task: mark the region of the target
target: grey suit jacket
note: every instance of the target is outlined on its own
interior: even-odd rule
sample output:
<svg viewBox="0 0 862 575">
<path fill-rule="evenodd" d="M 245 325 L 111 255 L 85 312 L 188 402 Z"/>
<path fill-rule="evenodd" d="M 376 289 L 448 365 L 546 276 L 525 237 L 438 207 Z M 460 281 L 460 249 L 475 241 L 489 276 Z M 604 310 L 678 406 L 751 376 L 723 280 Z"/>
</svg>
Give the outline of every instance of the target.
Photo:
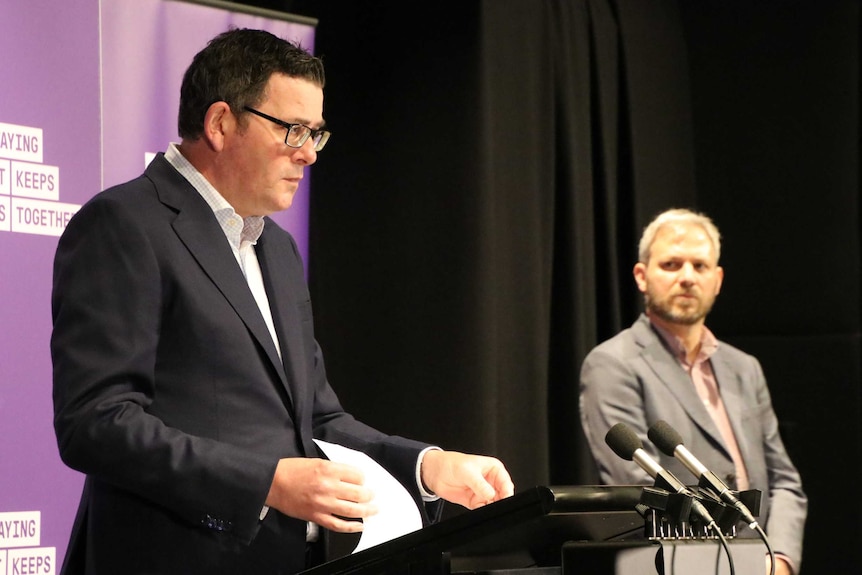
<svg viewBox="0 0 862 575">
<path fill-rule="evenodd" d="M 160 154 L 139 178 L 96 195 L 71 220 L 58 244 L 52 297 L 55 427 L 61 456 L 68 465 L 88 475 L 64 566 L 64 573 L 289 574 L 306 567 L 305 522 L 270 510 L 262 522 L 259 517 L 279 457 L 318 457 L 314 437 L 362 450 L 381 463 L 420 501 L 414 473 L 418 454 L 427 445 L 385 434 L 360 423 L 344 411 L 327 380 L 321 351 L 314 337 L 311 303 L 296 245 L 290 235 L 268 218 L 256 249 L 282 353 L 280 358 L 264 320 L 213 212 L 197 192 Z"/>
<path fill-rule="evenodd" d="M 735 483 L 735 467 L 717 426 L 703 405 L 688 375 L 651 326 L 648 317 L 643 314 L 632 326 L 592 350 L 583 362 L 580 385 L 580 409 L 581 421 L 602 481 L 606 484 L 653 484 L 653 479 L 636 464 L 618 457 L 606 444 L 603 438 L 613 425 L 622 422 L 634 431 L 643 441 L 645 451 L 685 483 L 696 484 L 697 480 L 675 458 L 661 454 L 647 437 L 648 427 L 663 419 L 679 432 L 687 448 L 706 466 L 733 488 Z M 747 469 L 751 489 L 761 490 L 763 496 L 759 521 L 767 533 L 773 549 L 787 556 L 799 567 L 801 563 L 804 525 L 807 513 L 807 502 L 799 474 L 786 453 L 761 366 L 755 358 L 721 341 L 718 349 L 711 358 L 712 367 Z"/>
</svg>

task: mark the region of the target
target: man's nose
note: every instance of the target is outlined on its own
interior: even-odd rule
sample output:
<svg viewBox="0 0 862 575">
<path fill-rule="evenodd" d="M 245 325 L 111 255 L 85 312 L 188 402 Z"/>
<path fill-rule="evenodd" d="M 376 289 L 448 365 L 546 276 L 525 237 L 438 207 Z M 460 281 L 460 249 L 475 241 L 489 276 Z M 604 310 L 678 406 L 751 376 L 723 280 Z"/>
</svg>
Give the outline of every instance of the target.
<svg viewBox="0 0 862 575">
<path fill-rule="evenodd" d="M 680 281 L 689 284 L 693 283 L 695 279 L 696 274 L 693 265 L 687 262 L 682 265 L 679 273 Z"/>
<path fill-rule="evenodd" d="M 315 163 L 317 159 L 317 153 L 314 148 L 313 138 L 309 138 L 299 148 L 295 148 L 293 154 L 293 158 L 295 162 L 304 165 L 309 166 Z"/>
</svg>

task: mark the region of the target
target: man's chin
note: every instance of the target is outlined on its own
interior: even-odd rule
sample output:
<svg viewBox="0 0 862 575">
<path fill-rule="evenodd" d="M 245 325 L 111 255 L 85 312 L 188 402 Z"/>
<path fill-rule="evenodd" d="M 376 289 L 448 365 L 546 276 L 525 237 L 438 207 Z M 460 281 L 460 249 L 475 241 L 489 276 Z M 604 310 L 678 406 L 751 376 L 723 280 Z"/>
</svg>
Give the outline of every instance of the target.
<svg viewBox="0 0 862 575">
<path fill-rule="evenodd" d="M 677 314 L 672 321 L 680 325 L 684 325 L 689 326 L 694 325 L 698 323 L 703 319 L 703 315 L 685 315 Z"/>
<path fill-rule="evenodd" d="M 292 190 L 283 194 L 279 197 L 278 207 L 278 211 L 282 211 L 286 210 L 291 207 L 296 190 Z"/>
<path fill-rule="evenodd" d="M 679 325 L 687 325 L 685 326 L 695 325 L 705 318 L 706 314 L 699 310 L 672 310 L 656 307 L 650 307 L 650 313 L 662 319 L 667 322 Z"/>
</svg>

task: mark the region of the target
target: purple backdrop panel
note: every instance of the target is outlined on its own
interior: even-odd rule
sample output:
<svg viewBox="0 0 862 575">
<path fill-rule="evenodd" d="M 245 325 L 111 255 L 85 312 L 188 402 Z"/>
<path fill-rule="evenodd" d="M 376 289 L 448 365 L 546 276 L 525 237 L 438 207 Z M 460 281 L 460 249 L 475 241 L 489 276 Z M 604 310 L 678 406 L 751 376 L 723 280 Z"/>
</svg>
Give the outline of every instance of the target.
<svg viewBox="0 0 862 575">
<path fill-rule="evenodd" d="M 64 554 L 83 479 L 59 460 L 52 424 L 50 340 L 50 300 L 52 263 L 58 237 L 78 207 L 102 188 L 137 176 L 144 168 L 146 154 L 161 151 L 176 138 L 176 112 L 180 78 L 191 57 L 214 35 L 232 26 L 262 28 L 312 48 L 314 27 L 172 0 L 31 0 L 0 2 L 0 76 L 6 89 L 0 90 L 0 350 L 0 574 L 19 572 L 55 573 Z M 304 257 L 307 253 L 308 187 L 307 178 L 291 209 L 277 219 L 296 236 Z"/>
<path fill-rule="evenodd" d="M 214 36 L 233 27 L 263 29 L 283 38 L 298 42 L 309 50 L 313 50 L 314 28 L 310 25 L 239 13 L 180 1 L 152 0 L 102 0 L 103 116 L 103 154 L 105 185 L 110 186 L 140 175 L 150 154 L 165 150 L 169 143 L 177 141 L 177 116 L 179 93 L 182 75 L 195 54 Z M 290 209 L 273 217 L 296 238 L 303 258 L 307 258 L 309 187 L 309 169 Z"/>
<path fill-rule="evenodd" d="M 0 7 L 0 73 L 4 88 L 0 92 L 0 327 L 0 525 L 0 573 L 24 572 L 32 568 L 41 573 L 55 573 L 57 558 L 62 557 L 80 491 L 82 478 L 60 462 L 52 427 L 51 364 L 48 345 L 51 327 L 50 304 L 52 261 L 59 234 L 74 211 L 82 190 L 92 193 L 100 185 L 98 0 L 29 0 L 25 2 L 4 1 Z"/>
</svg>

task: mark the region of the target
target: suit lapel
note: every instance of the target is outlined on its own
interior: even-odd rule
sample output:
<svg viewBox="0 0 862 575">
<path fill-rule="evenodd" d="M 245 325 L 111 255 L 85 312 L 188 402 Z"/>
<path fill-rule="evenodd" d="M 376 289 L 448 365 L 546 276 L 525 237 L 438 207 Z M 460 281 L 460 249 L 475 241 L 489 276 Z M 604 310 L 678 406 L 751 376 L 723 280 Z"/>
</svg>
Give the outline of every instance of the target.
<svg viewBox="0 0 862 575">
<path fill-rule="evenodd" d="M 633 331 L 637 342 L 643 347 L 642 354 L 643 359 L 656 376 L 657 384 L 666 386 L 675 397 L 694 423 L 714 442 L 727 450 L 720 432 L 713 419 L 703 404 L 690 377 L 681 366 L 679 362 L 665 346 L 659 334 L 654 331 L 646 315 L 642 315 L 633 327 Z"/>
<path fill-rule="evenodd" d="M 155 183 L 157 192 L 162 202 L 176 210 L 177 214 L 172 226 L 180 239 L 210 279 L 215 284 L 262 347 L 282 382 L 286 385 L 286 377 L 274 343 L 253 296 L 223 232 L 209 206 L 194 188 L 160 155 L 147 167 L 146 175 Z"/>
<path fill-rule="evenodd" d="M 267 219 L 263 232 L 255 248 L 261 268 L 263 278 L 282 352 L 284 372 L 286 376 L 286 387 L 294 402 L 294 410 L 303 443 L 307 452 L 312 453 L 316 451 L 311 442 L 310 413 L 311 406 L 305 399 L 307 394 L 303 388 L 307 379 L 302 374 L 307 373 L 303 335 L 302 330 L 294 327 L 303 325 L 304 318 L 300 315 L 300 305 L 304 302 L 298 301 L 298 297 L 306 292 L 303 288 L 290 289 L 299 282 L 304 285 L 301 266 L 290 267 L 288 263 L 296 261 L 298 256 L 288 250 L 286 242 L 274 241 L 274 222 Z"/>
</svg>

